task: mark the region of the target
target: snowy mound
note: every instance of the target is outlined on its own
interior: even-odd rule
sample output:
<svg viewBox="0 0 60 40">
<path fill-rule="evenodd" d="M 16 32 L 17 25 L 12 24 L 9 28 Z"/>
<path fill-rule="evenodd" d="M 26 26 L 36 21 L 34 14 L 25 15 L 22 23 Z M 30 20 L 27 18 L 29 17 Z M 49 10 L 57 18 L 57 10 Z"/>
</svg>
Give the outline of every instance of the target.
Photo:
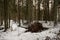
<svg viewBox="0 0 60 40">
<path fill-rule="evenodd" d="M 42 32 L 34 33 L 29 32 L 21 34 L 20 36 L 20 40 L 45 40 L 47 36 L 51 38 L 51 39 L 55 37 L 57 35 L 54 33 L 58 33 L 60 29 L 59 28 L 57 29 L 56 28 L 52 29 L 50 31 L 50 29 Z"/>
<path fill-rule="evenodd" d="M 51 28 L 54 27 L 54 22 L 52 21 L 47 21 L 47 23 L 42 23 L 43 27 Z"/>
<path fill-rule="evenodd" d="M 28 30 L 20 27 L 19 26 L 16 30 L 11 32 L 12 31 L 5 32 L 1 32 L 0 35 L 0 40 L 45 40 L 47 35 L 48 37 L 53 38 L 54 38 L 59 31 L 60 29 L 59 27 L 55 28 L 48 29 L 48 30 L 36 33 L 27 32 L 25 33 L 26 30 Z"/>
</svg>

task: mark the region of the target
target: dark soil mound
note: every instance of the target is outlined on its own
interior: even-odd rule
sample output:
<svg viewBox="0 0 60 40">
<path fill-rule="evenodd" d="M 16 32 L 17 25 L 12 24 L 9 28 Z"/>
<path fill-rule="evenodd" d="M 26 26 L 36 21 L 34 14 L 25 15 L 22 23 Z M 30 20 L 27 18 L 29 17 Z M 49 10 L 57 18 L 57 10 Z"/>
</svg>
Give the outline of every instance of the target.
<svg viewBox="0 0 60 40">
<path fill-rule="evenodd" d="M 29 29 L 25 32 L 30 32 L 28 31 L 33 32 L 39 32 L 40 30 L 40 32 L 49 28 L 44 28 L 41 23 L 37 22 L 35 22 L 33 23 L 27 26 L 29 27 L 26 29 Z"/>
</svg>

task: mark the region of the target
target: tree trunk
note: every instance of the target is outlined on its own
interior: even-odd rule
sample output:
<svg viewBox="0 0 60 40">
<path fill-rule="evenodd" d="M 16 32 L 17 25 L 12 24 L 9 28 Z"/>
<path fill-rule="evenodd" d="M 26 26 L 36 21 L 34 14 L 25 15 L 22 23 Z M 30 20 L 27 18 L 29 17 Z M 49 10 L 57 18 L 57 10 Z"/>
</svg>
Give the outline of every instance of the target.
<svg viewBox="0 0 60 40">
<path fill-rule="evenodd" d="M 40 12 L 40 4 L 42 0 L 38 0 L 38 14 L 37 12 L 38 16 L 37 15 L 38 19 L 37 18 L 38 22 L 41 18 L 40 18 L 42 14 Z"/>
<path fill-rule="evenodd" d="M 20 7 L 22 7 L 18 5 L 21 5 L 19 4 L 21 0 L 18 0 L 18 4 L 17 8 L 18 7 L 17 13 L 18 11 L 18 16 L 19 28 L 20 26 L 20 11 L 21 13 Z"/>
<path fill-rule="evenodd" d="M 54 0 L 54 12 L 53 10 L 54 16 L 54 27 L 57 23 L 57 0 Z"/>
<path fill-rule="evenodd" d="M 7 31 L 8 27 L 8 12 L 7 14 L 8 9 L 7 11 L 8 5 L 7 0 L 4 0 L 4 20 L 5 28 L 4 32 Z"/>
<path fill-rule="evenodd" d="M 45 0 L 44 3 L 44 20 L 47 22 L 49 19 L 49 0 Z M 47 16 L 48 16 L 48 17 L 47 18 Z"/>
</svg>

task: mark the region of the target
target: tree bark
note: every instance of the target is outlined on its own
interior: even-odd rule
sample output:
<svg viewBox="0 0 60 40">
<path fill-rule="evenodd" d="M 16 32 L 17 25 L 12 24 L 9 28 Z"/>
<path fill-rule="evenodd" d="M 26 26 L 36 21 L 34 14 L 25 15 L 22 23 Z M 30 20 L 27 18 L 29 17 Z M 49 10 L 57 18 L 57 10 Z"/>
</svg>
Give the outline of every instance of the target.
<svg viewBox="0 0 60 40">
<path fill-rule="evenodd" d="M 8 27 L 8 12 L 7 14 L 8 9 L 8 5 L 7 0 L 4 0 L 4 20 L 5 28 L 4 32 L 7 31 Z"/>
</svg>

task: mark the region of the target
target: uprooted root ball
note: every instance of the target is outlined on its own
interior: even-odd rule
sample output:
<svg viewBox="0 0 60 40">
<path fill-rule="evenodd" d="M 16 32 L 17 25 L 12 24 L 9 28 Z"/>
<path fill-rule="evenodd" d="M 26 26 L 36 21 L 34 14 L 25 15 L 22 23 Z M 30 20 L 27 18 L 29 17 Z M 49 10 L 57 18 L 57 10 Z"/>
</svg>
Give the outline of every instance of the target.
<svg viewBox="0 0 60 40">
<path fill-rule="evenodd" d="M 29 27 L 26 29 L 29 29 L 25 32 L 30 32 L 28 31 L 33 32 L 39 32 L 40 30 L 40 32 L 49 28 L 44 28 L 41 23 L 37 22 L 35 22 L 33 23 L 27 26 Z"/>
</svg>

